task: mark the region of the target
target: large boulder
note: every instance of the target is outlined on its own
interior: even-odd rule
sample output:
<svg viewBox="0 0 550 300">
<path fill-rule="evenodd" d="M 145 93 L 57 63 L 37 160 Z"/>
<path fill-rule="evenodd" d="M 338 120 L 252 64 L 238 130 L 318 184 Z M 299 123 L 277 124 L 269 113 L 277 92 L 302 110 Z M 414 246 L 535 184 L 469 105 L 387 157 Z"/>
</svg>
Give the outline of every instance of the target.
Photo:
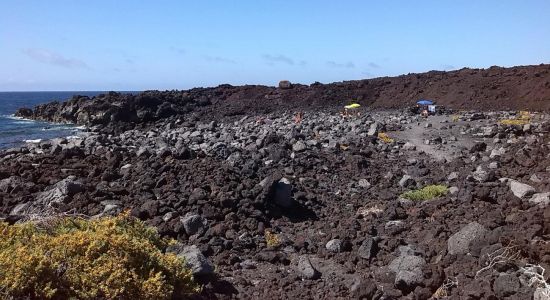
<svg viewBox="0 0 550 300">
<path fill-rule="evenodd" d="M 182 249 L 177 255 L 184 258 L 186 266 L 191 269 L 192 273 L 195 275 L 208 275 L 214 273 L 214 267 L 209 260 L 205 257 L 197 246 L 191 245 L 192 246 L 187 246 Z"/>
<path fill-rule="evenodd" d="M 67 201 L 72 198 L 72 196 L 85 190 L 85 186 L 81 183 L 75 180 L 75 176 L 69 176 L 50 187 L 43 192 L 39 193 L 36 197 L 36 202 L 46 205 L 50 205 L 56 203 L 63 203 Z"/>
<path fill-rule="evenodd" d="M 297 270 L 300 276 L 304 279 L 309 279 L 311 280 L 319 278 L 321 274 L 315 269 L 311 263 L 310 259 L 305 255 L 301 255 L 298 259 Z"/>
<path fill-rule="evenodd" d="M 485 227 L 480 224 L 476 222 L 471 222 L 464 227 L 458 232 L 454 234 L 449 238 L 448 243 L 448 253 L 452 255 L 459 254 L 465 254 L 469 253 L 473 244 L 477 241 L 479 241 L 485 237 L 488 231 Z"/>
<path fill-rule="evenodd" d="M 281 80 L 278 85 L 280 89 L 288 89 L 292 88 L 292 85 L 290 81 L 286 80 Z"/>
<path fill-rule="evenodd" d="M 181 221 L 185 230 L 188 235 L 192 235 L 199 234 L 205 231 L 206 226 L 207 224 L 207 220 L 201 216 L 192 214 L 193 215 L 187 215 L 181 218 Z"/>
<path fill-rule="evenodd" d="M 293 201 L 292 196 L 292 186 L 289 180 L 288 179 L 283 177 L 275 184 L 274 196 L 274 200 L 276 204 L 284 208 L 288 208 L 288 207 L 292 206 Z"/>
<path fill-rule="evenodd" d="M 395 281 L 394 283 L 397 288 L 403 291 L 411 291 L 423 281 L 424 277 L 422 269 L 426 264 L 426 262 L 424 258 L 418 255 L 408 246 L 399 246 L 400 255 L 392 261 L 388 267 L 390 270 L 396 274 Z"/>
<path fill-rule="evenodd" d="M 516 293 L 520 288 L 520 282 L 517 276 L 513 274 L 509 274 L 503 273 L 498 276 L 495 280 L 493 284 L 493 290 L 499 298 L 504 298 L 512 295 Z"/>
</svg>

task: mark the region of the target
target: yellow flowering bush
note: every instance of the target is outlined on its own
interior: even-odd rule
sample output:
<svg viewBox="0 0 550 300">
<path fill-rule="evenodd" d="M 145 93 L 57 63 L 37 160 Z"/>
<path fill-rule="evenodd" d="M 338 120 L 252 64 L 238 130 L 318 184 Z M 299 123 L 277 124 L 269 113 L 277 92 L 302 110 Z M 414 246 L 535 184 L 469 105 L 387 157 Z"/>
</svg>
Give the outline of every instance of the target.
<svg viewBox="0 0 550 300">
<path fill-rule="evenodd" d="M 500 120 L 500 124 L 503 125 L 514 126 L 529 124 L 531 121 L 531 114 L 527 111 L 520 111 L 518 117 L 514 119 L 506 119 Z"/>
<path fill-rule="evenodd" d="M 379 132 L 381 133 L 378 133 L 378 137 L 383 143 L 387 143 L 389 144 L 394 142 L 394 139 L 390 138 L 388 134 L 383 132 Z"/>
<path fill-rule="evenodd" d="M 161 252 L 172 242 L 161 238 L 155 230 L 127 214 L 114 217 L 108 217 L 91 220 L 73 217 L 59 217 L 45 223 L 28 222 L 12 225 L 0 221 L 0 229 L 2 236 L 0 240 L 0 298 L 63 299 L 166 299 L 181 298 L 198 291 L 198 286 L 194 283 L 191 271 L 184 266 L 184 261 L 174 254 Z"/>
<path fill-rule="evenodd" d="M 278 247 L 280 244 L 281 243 L 279 235 L 268 230 L 267 229 L 264 233 L 264 235 L 266 242 L 267 246 L 272 247 Z"/>
</svg>

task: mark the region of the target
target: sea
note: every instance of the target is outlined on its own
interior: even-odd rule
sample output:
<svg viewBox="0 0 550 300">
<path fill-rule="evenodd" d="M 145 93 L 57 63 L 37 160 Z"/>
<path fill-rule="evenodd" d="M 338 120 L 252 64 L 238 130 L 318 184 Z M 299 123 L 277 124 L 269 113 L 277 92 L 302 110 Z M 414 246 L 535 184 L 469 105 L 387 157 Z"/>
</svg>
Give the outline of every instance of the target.
<svg viewBox="0 0 550 300">
<path fill-rule="evenodd" d="M 0 149 L 16 147 L 28 142 L 36 142 L 47 139 L 76 135 L 81 128 L 71 124 L 55 124 L 46 122 L 23 119 L 15 117 L 14 114 L 21 107 L 32 108 L 37 105 L 54 101 L 67 101 L 74 95 L 80 95 L 92 97 L 107 92 L 103 91 L 67 91 L 49 92 L 0 92 Z M 137 93 L 135 92 L 124 92 L 127 93 Z"/>
</svg>

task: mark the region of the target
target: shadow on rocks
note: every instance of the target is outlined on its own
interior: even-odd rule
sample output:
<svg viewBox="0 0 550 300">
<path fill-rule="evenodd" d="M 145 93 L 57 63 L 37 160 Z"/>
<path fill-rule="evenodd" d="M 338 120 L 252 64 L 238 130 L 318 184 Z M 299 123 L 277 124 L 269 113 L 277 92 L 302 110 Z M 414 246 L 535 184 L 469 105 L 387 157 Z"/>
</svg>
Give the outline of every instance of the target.
<svg viewBox="0 0 550 300">
<path fill-rule="evenodd" d="M 232 283 L 215 275 L 204 276 L 196 277 L 197 282 L 203 286 L 202 290 L 199 294 L 189 297 L 189 299 L 199 300 L 206 299 L 225 299 L 233 295 L 237 295 L 238 291 Z"/>
</svg>

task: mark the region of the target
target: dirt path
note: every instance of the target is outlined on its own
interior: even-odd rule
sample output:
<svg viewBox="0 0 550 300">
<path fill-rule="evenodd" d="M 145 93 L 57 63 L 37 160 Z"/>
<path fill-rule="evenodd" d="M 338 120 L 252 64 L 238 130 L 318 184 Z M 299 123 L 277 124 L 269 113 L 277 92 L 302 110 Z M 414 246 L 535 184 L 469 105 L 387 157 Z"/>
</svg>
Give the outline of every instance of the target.
<svg viewBox="0 0 550 300">
<path fill-rule="evenodd" d="M 476 141 L 470 137 L 460 133 L 460 129 L 466 122 L 452 122 L 450 116 L 441 116 L 431 116 L 427 119 L 420 118 L 416 123 L 407 124 L 408 128 L 404 131 L 394 133 L 393 135 L 399 140 L 413 144 L 418 151 L 424 152 L 432 156 L 437 160 L 445 160 L 449 161 L 459 156 L 461 150 L 469 149 Z M 430 144 L 426 144 L 426 140 L 430 140 Z M 441 137 L 441 141 L 436 140 Z"/>
</svg>

